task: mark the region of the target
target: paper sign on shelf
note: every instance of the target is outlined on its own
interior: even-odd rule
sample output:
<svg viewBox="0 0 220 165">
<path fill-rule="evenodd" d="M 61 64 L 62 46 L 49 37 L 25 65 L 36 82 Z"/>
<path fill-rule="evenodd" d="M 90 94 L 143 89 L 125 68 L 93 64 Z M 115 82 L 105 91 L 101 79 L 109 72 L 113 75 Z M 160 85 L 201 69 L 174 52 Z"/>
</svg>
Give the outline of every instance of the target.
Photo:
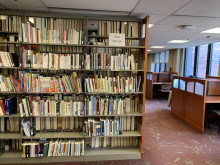
<svg viewBox="0 0 220 165">
<path fill-rule="evenodd" d="M 113 33 L 109 33 L 109 46 L 125 46 L 125 34 Z"/>
</svg>

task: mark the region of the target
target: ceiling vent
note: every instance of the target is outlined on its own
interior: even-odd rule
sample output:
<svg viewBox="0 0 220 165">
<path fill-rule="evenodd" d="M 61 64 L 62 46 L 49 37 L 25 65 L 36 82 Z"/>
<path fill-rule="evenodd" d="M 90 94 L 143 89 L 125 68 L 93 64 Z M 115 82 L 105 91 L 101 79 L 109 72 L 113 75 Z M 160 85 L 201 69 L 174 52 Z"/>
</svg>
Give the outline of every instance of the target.
<svg viewBox="0 0 220 165">
<path fill-rule="evenodd" d="M 197 27 L 190 25 L 180 25 L 179 28 L 183 30 L 193 30 Z"/>
</svg>

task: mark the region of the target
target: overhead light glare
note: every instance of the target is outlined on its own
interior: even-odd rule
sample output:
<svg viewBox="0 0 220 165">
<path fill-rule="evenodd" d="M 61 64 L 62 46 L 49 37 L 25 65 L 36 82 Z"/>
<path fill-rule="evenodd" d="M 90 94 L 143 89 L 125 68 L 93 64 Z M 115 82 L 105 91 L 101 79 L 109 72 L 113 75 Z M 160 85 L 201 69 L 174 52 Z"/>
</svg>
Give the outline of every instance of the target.
<svg viewBox="0 0 220 165">
<path fill-rule="evenodd" d="M 220 33 L 220 27 L 216 27 L 216 28 L 211 29 L 200 32 L 201 33 L 218 33 L 216 34 Z"/>
<path fill-rule="evenodd" d="M 172 41 L 168 41 L 168 43 L 186 43 L 191 41 L 189 40 L 170 40 Z"/>
<path fill-rule="evenodd" d="M 150 28 L 154 26 L 154 24 L 148 24 L 148 28 Z"/>
<path fill-rule="evenodd" d="M 161 49 L 167 47 L 165 46 L 152 46 L 149 48 L 157 49 Z"/>
<path fill-rule="evenodd" d="M 153 50 L 147 50 L 149 52 Z"/>
</svg>

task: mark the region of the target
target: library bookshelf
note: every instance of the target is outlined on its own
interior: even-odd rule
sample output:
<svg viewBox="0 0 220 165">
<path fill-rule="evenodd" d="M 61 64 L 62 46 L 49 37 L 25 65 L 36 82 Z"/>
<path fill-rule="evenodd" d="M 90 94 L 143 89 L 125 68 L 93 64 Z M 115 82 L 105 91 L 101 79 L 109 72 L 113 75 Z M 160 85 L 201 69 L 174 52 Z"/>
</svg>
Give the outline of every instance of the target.
<svg viewBox="0 0 220 165">
<path fill-rule="evenodd" d="M 19 28 L 11 28 L 14 30 L 5 30 L 0 31 L 0 45 L 5 49 L 0 51 L 5 51 L 9 52 L 13 49 L 13 53 L 18 54 L 18 66 L 0 66 L 1 75 L 14 75 L 18 77 L 18 72 L 26 72 L 50 77 L 63 74 L 70 75 L 75 71 L 85 82 L 85 77 L 92 77 L 93 75 L 113 77 L 115 76 L 124 77 L 141 77 L 140 89 L 133 91 L 105 91 L 88 92 L 84 90 L 80 93 L 76 91 L 22 91 L 22 85 L 20 91 L 0 91 L 0 98 L 6 98 L 13 97 L 17 98 L 18 106 L 21 102 L 18 98 L 23 98 L 35 96 L 41 99 L 54 99 L 63 100 L 67 102 L 73 100 L 84 102 L 87 98 L 91 100 L 91 98 L 108 99 L 114 97 L 114 99 L 124 99 L 124 104 L 126 98 L 132 100 L 137 100 L 138 106 L 133 105 L 134 111 L 127 111 L 127 104 L 121 107 L 126 111 L 122 113 L 96 114 L 88 114 L 84 113 L 79 115 L 60 115 L 51 116 L 43 115 L 39 115 L 21 116 L 19 105 L 16 112 L 10 115 L 1 115 L 0 118 L 4 122 L 11 119 L 17 118 L 20 126 L 22 121 L 30 121 L 33 126 L 34 135 L 29 137 L 25 135 L 22 128 L 16 131 L 1 129 L 0 137 L 1 143 L 0 158 L 0 162 L 9 164 L 20 163 L 69 162 L 116 160 L 135 159 L 139 159 L 143 158 L 144 150 L 144 132 L 145 102 L 147 59 L 148 33 L 149 16 L 142 20 L 140 19 L 117 17 L 104 17 L 84 16 L 60 14 L 12 11 L 14 12 L 1 11 L 0 15 L 4 15 L 11 17 L 15 16 L 20 17 L 21 23 L 26 24 L 28 23 L 37 28 L 36 20 L 47 20 L 47 27 L 52 28 L 52 24 L 51 20 L 61 19 L 65 20 L 74 20 L 68 25 L 68 21 L 65 22 L 65 26 L 73 26 L 79 31 L 83 31 L 84 35 L 79 32 L 80 39 L 78 43 L 35 43 L 18 39 L 22 32 Z M 27 62 L 25 67 L 22 60 L 23 56 L 22 47 L 25 47 L 35 53 L 50 53 L 62 55 L 63 54 L 74 54 L 79 53 L 81 57 L 84 54 L 93 54 L 89 57 L 92 58 L 95 53 L 99 54 L 104 53 L 112 55 L 123 54 L 134 55 L 134 60 L 137 66 L 132 69 L 110 68 L 87 68 L 83 66 L 76 68 L 45 68 L 41 66 L 34 67 Z M 64 140 L 74 139 L 74 145 L 78 140 L 82 140 L 84 144 L 80 151 L 84 155 L 72 156 L 64 156 L 30 157 L 24 158 L 22 151 L 24 142 L 36 142 L 45 137 L 50 142 L 58 139 Z M 121 133 L 117 134 L 105 134 L 105 136 L 93 136 L 89 134 L 85 134 L 85 124 L 91 120 L 94 122 L 103 118 L 113 122 L 113 119 L 120 124 Z M 110 32 L 117 33 L 125 33 L 126 46 L 112 46 L 108 45 L 108 35 Z M 55 129 L 55 124 L 50 123 L 55 122 L 59 118 L 65 119 L 66 128 Z M 49 121 L 52 128 L 51 129 L 46 126 L 40 130 L 36 128 L 37 118 L 46 123 Z M 14 139 L 16 145 L 21 146 L 21 148 L 9 145 L 9 151 L 4 151 L 2 145 L 6 145 L 4 141 L 9 141 L 10 144 Z M 93 139 L 98 139 L 99 146 L 93 146 Z M 71 122 L 71 118 L 74 118 L 74 127 L 70 128 Z M 29 17 L 34 18 L 35 22 L 30 22 Z M 134 129 L 128 124 L 134 122 Z M 107 26 L 111 27 L 111 31 L 107 31 Z M 14 40 L 9 40 L 10 36 L 14 36 Z M 76 119 L 79 125 L 75 128 Z M 92 23 L 97 26 L 91 28 Z M 129 26 L 136 28 L 129 29 Z M 117 26 L 120 28 L 118 32 Z"/>
</svg>

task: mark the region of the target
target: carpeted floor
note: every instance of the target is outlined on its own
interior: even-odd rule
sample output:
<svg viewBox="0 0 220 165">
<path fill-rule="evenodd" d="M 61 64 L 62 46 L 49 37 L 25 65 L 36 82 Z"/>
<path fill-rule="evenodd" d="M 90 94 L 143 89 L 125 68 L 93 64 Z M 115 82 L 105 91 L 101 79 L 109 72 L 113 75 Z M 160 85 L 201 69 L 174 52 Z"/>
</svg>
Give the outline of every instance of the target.
<svg viewBox="0 0 220 165">
<path fill-rule="evenodd" d="M 171 115 L 170 108 L 167 107 L 167 101 L 153 100 L 146 100 L 146 114 L 145 123 L 144 160 L 135 160 L 113 161 L 86 162 L 78 163 L 56 163 L 56 165 L 60 164 L 65 165 L 69 164 L 96 165 L 220 165 L 220 136 L 217 135 L 217 130 L 215 127 L 207 128 L 204 134 L 199 133 Z"/>
</svg>

